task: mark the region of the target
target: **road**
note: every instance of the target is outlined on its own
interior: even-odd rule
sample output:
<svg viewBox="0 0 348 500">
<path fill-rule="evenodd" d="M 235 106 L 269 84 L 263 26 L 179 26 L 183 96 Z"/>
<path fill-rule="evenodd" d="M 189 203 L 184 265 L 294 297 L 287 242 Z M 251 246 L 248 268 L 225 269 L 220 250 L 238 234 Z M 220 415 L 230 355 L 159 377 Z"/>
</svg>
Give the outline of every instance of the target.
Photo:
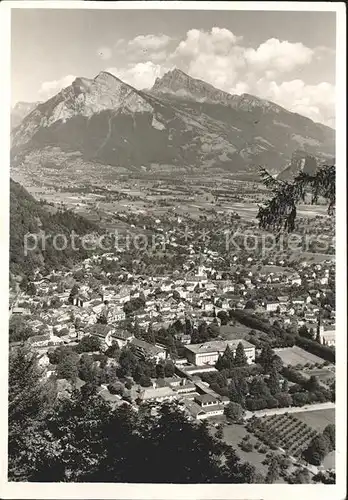
<svg viewBox="0 0 348 500">
<path fill-rule="evenodd" d="M 291 413 L 323 410 L 326 409 L 335 409 L 335 403 L 331 402 L 327 402 L 323 403 L 319 403 L 300 407 L 294 407 L 278 408 L 261 410 L 252 412 L 246 410 L 245 419 L 249 419 L 253 416 L 260 417 L 274 415 L 278 414 Z"/>
</svg>

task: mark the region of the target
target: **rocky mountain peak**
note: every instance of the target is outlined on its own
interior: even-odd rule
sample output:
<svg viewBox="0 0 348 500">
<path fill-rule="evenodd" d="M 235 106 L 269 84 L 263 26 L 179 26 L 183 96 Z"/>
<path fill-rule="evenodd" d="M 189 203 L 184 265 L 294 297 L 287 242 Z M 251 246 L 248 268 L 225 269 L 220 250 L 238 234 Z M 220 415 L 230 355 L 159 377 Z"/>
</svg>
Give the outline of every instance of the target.
<svg viewBox="0 0 348 500">
<path fill-rule="evenodd" d="M 106 71 L 101 71 L 94 79 L 95 82 L 101 84 L 106 84 L 110 86 L 112 86 L 116 84 L 123 83 L 122 81 L 112 74 Z"/>
<path fill-rule="evenodd" d="M 172 69 L 174 70 L 169 71 L 161 78 L 157 78 L 152 88 L 152 92 L 175 94 L 179 96 L 185 97 L 199 101 L 217 102 L 226 104 L 228 100 L 234 100 L 232 95 L 220 90 L 209 84 L 199 79 L 194 78 L 177 68 Z"/>
<path fill-rule="evenodd" d="M 188 82 L 191 77 L 178 68 L 174 68 L 163 75 L 163 77 L 157 77 L 153 86 L 152 90 L 163 91 L 174 90 L 178 90 L 186 86 Z"/>
<path fill-rule="evenodd" d="M 26 118 L 23 120 L 21 130 L 16 130 L 13 136 L 13 144 L 19 144 L 27 141 L 41 128 L 46 128 L 52 126 L 55 122 L 64 123 L 77 116 L 90 117 L 97 113 L 108 110 L 115 112 L 131 113 L 140 112 L 152 112 L 152 107 L 143 95 L 132 87 L 106 71 L 102 71 L 93 79 L 81 77 L 76 78 L 71 85 L 63 89 L 53 97 L 38 107 L 34 119 L 27 123 Z"/>
<path fill-rule="evenodd" d="M 334 132 L 327 127 L 317 125 L 307 118 L 290 112 L 273 103 L 248 94 L 233 95 L 216 88 L 210 84 L 190 76 L 178 68 L 174 68 L 156 80 L 150 92 L 137 90 L 104 70 L 93 78 L 80 77 L 47 101 L 37 106 L 12 132 L 13 159 L 19 164 L 27 154 L 29 167 L 36 162 L 30 155 L 38 155 L 40 162 L 47 147 L 77 152 L 87 159 L 124 168 L 156 165 L 177 168 L 208 168 L 236 171 L 244 171 L 262 164 L 277 172 L 290 164 L 291 153 L 299 148 L 315 156 L 332 156 L 334 149 Z M 303 164 L 301 157 L 291 168 Z M 49 159 L 51 153 L 58 162 L 56 152 L 47 152 Z"/>
</svg>

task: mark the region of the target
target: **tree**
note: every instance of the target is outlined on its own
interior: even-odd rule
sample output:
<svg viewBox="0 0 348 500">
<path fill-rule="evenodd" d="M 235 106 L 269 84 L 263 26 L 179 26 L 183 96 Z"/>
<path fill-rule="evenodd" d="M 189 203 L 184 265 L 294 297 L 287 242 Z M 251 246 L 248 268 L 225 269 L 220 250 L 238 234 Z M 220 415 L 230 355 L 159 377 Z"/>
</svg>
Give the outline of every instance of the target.
<svg viewBox="0 0 348 500">
<path fill-rule="evenodd" d="M 193 332 L 193 329 L 191 320 L 188 318 L 186 318 L 185 321 L 185 325 L 184 329 L 185 333 L 186 334 L 191 336 Z"/>
<path fill-rule="evenodd" d="M 275 395 L 275 396 L 278 402 L 278 406 L 281 407 L 289 407 L 292 405 L 293 401 L 291 395 L 286 392 L 280 392 Z"/>
<path fill-rule="evenodd" d="M 100 324 L 104 324 L 104 325 L 108 324 L 108 320 L 107 311 L 105 310 L 98 316 L 97 321 L 97 323 Z"/>
<path fill-rule="evenodd" d="M 75 283 L 72 288 L 70 293 L 68 301 L 71 303 L 72 303 L 73 299 L 78 295 L 79 291 L 79 286 Z"/>
<path fill-rule="evenodd" d="M 117 341 L 110 346 L 106 349 L 105 354 L 107 357 L 112 358 L 118 360 L 120 355 L 120 349 L 118 344 Z"/>
<path fill-rule="evenodd" d="M 305 337 L 309 338 L 309 333 L 308 329 L 306 325 L 302 325 L 299 329 L 298 331 L 299 335 Z"/>
<path fill-rule="evenodd" d="M 47 415 L 54 403 L 57 395 L 57 387 L 54 379 L 44 380 L 42 370 L 39 366 L 37 355 L 24 346 L 10 351 L 9 360 L 8 405 L 8 475 L 10 480 L 17 481 L 26 481 L 33 472 L 33 464 L 30 458 L 31 448 L 37 441 L 37 429 L 41 420 Z"/>
<path fill-rule="evenodd" d="M 230 369 L 233 367 L 234 363 L 234 356 L 233 352 L 229 346 L 228 344 L 222 356 L 219 356 L 215 366 L 219 371 L 225 369 Z"/>
<path fill-rule="evenodd" d="M 198 343 L 203 343 L 209 340 L 209 335 L 208 331 L 207 324 L 204 320 L 203 322 L 199 324 L 198 331 L 197 339 L 194 341 Z"/>
<path fill-rule="evenodd" d="M 217 317 L 221 320 L 221 325 L 227 325 L 229 320 L 229 317 L 226 311 L 222 310 L 217 313 Z"/>
<path fill-rule="evenodd" d="M 259 362 L 263 368 L 264 373 L 269 373 L 274 370 L 279 372 L 282 368 L 283 364 L 281 358 L 277 355 L 274 352 L 270 345 L 268 343 L 262 348 L 259 360 Z"/>
<path fill-rule="evenodd" d="M 82 397 L 86 399 L 97 394 L 98 387 L 96 383 L 92 381 L 93 382 L 88 382 L 81 386 L 80 390 Z"/>
<path fill-rule="evenodd" d="M 320 465 L 324 457 L 329 453 L 331 446 L 330 440 L 327 436 L 323 434 L 318 434 L 320 435 L 315 436 L 303 454 L 304 458 L 310 463 L 314 465 Z"/>
<path fill-rule="evenodd" d="M 270 461 L 267 474 L 265 480 L 266 483 L 271 484 L 275 482 L 279 477 L 280 473 L 280 468 L 278 460 L 276 456 L 274 456 Z"/>
<path fill-rule="evenodd" d="M 251 382 L 249 391 L 251 395 L 257 397 L 261 398 L 265 398 L 269 396 L 270 395 L 270 391 L 267 384 L 266 383 L 262 377 L 255 377 Z"/>
<path fill-rule="evenodd" d="M 152 384 L 151 379 L 148 375 L 144 374 L 141 374 L 139 378 L 138 383 L 143 387 L 150 387 Z"/>
<path fill-rule="evenodd" d="M 237 366 L 243 366 L 247 365 L 247 358 L 245 354 L 243 344 L 240 342 L 239 342 L 236 349 L 234 359 L 234 365 Z"/>
<path fill-rule="evenodd" d="M 156 377 L 159 378 L 164 378 L 165 376 L 165 371 L 163 361 L 162 363 L 158 363 L 156 366 Z"/>
<path fill-rule="evenodd" d="M 240 404 L 233 402 L 231 402 L 226 406 L 224 411 L 227 418 L 229 420 L 235 423 L 241 422 L 243 418 L 244 412 L 244 410 Z"/>
<path fill-rule="evenodd" d="M 79 330 L 81 327 L 81 318 L 77 316 L 77 317 L 74 318 L 74 322 L 75 330 Z"/>
<path fill-rule="evenodd" d="M 309 379 L 307 383 L 306 382 L 306 387 L 308 391 L 313 392 L 321 389 L 320 385 L 319 380 L 317 376 L 312 375 Z"/>
<path fill-rule="evenodd" d="M 78 370 L 79 356 L 75 353 L 70 353 L 61 360 L 57 366 L 56 371 L 56 375 L 58 379 L 66 379 L 72 382 L 76 381 L 78 374 Z"/>
<path fill-rule="evenodd" d="M 209 324 L 207 328 L 207 333 L 208 331 L 209 338 L 216 338 L 219 336 L 220 332 L 220 328 L 217 324 L 213 322 L 214 323 Z"/>
<path fill-rule="evenodd" d="M 23 443 L 27 446 L 15 452 L 13 458 L 23 457 L 23 462 L 29 464 L 23 476 L 25 480 L 39 482 L 134 482 L 134 478 L 141 483 L 181 483 L 185 484 L 216 483 L 251 483 L 257 480 L 254 466 L 241 461 L 232 448 L 211 435 L 207 425 L 189 422 L 184 414 L 173 404 L 159 407 L 157 416 L 152 414 L 149 407 L 142 407 L 142 411 L 137 412 L 129 405 L 122 405 L 114 409 L 99 396 L 88 390 L 84 392 L 75 391 L 70 398 L 57 402 L 55 407 L 42 419 L 30 441 Z M 172 457 L 171 468 L 162 458 L 169 455 Z M 8 480 L 14 480 L 12 469 Z"/>
<path fill-rule="evenodd" d="M 292 474 L 291 479 L 291 483 L 294 484 L 306 484 L 310 483 L 310 476 L 308 470 L 304 468 L 299 468 Z"/>
<path fill-rule="evenodd" d="M 251 301 L 253 300 L 248 300 L 246 304 L 245 305 L 244 309 L 251 309 L 255 310 L 256 308 L 255 302 Z"/>
<path fill-rule="evenodd" d="M 9 322 L 9 336 L 10 342 L 20 342 L 25 341 L 32 336 L 36 334 L 34 332 L 26 323 L 21 316 L 11 316 Z"/>
<path fill-rule="evenodd" d="M 146 332 L 143 337 L 145 341 L 151 344 L 155 344 L 156 343 L 155 334 L 152 324 L 150 323 Z"/>
<path fill-rule="evenodd" d="M 164 366 L 164 372 L 166 377 L 173 377 L 175 372 L 175 368 L 174 364 L 171 360 L 167 360 Z"/>
<path fill-rule="evenodd" d="M 118 395 L 123 396 L 125 389 L 122 383 L 120 382 L 115 382 L 108 385 L 108 389 L 111 394 L 115 394 Z"/>
<path fill-rule="evenodd" d="M 28 295 L 35 296 L 37 294 L 37 290 L 35 284 L 33 282 L 29 282 L 28 287 L 27 285 L 26 291 Z"/>
<path fill-rule="evenodd" d="M 272 368 L 272 364 L 274 353 L 274 352 L 269 344 L 268 343 L 262 348 L 261 353 L 259 358 L 259 362 L 263 368 L 265 373 L 266 373 L 270 372 Z"/>
<path fill-rule="evenodd" d="M 279 374 L 276 370 L 272 370 L 268 379 L 267 384 L 270 390 L 271 394 L 275 395 L 275 394 L 279 393 L 280 389 L 280 378 Z"/>
<path fill-rule="evenodd" d="M 99 337 L 92 335 L 86 335 L 81 339 L 79 343 L 76 347 L 76 351 L 79 353 L 100 351 L 101 349 L 101 340 Z"/>
<path fill-rule="evenodd" d="M 330 451 L 334 450 L 335 448 L 335 424 L 329 424 L 324 428 L 323 432 L 323 436 L 324 434 L 328 439 L 330 443 Z"/>
<path fill-rule="evenodd" d="M 80 359 L 79 363 L 78 372 L 79 378 L 87 383 L 95 383 L 97 386 L 99 381 L 98 378 L 98 374 L 91 355 L 83 354 Z"/>
<path fill-rule="evenodd" d="M 50 362 L 51 364 L 56 365 L 60 363 L 67 356 L 73 353 L 73 352 L 72 348 L 68 346 L 62 345 L 63 346 L 58 346 L 56 349 L 48 350 L 47 354 Z"/>
<path fill-rule="evenodd" d="M 125 348 L 121 350 L 119 361 L 120 366 L 125 376 L 133 375 L 132 374 L 132 373 L 134 369 L 137 365 L 138 361 L 136 357 L 130 349 L 126 348 Z"/>
<path fill-rule="evenodd" d="M 287 379 L 285 378 L 282 383 L 282 392 L 287 393 L 289 390 L 289 383 Z"/>
<path fill-rule="evenodd" d="M 253 451 L 253 444 L 249 441 L 245 441 L 247 442 L 242 442 L 240 446 L 242 450 L 246 452 L 250 452 Z"/>
<path fill-rule="evenodd" d="M 321 196 L 328 202 L 328 211 L 329 215 L 333 214 L 335 206 L 335 166 L 326 166 L 321 168 L 313 175 L 302 172 L 294 178 L 292 182 L 283 181 L 275 178 L 264 169 L 260 169 L 260 173 L 262 181 L 272 194 L 272 198 L 268 200 L 264 206 L 260 206 L 257 216 L 260 228 L 268 230 L 277 231 L 284 230 L 291 233 L 294 229 L 297 212 L 296 207 L 300 201 L 304 201 L 307 192 L 311 192 L 312 196 L 312 203 L 316 203 Z"/>
<path fill-rule="evenodd" d="M 231 381 L 228 387 L 228 395 L 231 401 L 235 403 L 237 403 L 243 407 L 244 407 L 245 403 L 245 393 L 238 384 L 238 381 L 231 379 Z"/>
</svg>

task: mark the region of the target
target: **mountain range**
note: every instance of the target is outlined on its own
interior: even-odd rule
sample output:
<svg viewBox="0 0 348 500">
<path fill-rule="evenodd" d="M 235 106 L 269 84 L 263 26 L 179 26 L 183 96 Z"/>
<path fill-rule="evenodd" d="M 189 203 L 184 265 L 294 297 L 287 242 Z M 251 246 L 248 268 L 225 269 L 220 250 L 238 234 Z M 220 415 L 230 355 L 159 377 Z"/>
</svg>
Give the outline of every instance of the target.
<svg viewBox="0 0 348 500">
<path fill-rule="evenodd" d="M 11 129 L 13 129 L 17 127 L 23 120 L 40 102 L 24 102 L 20 101 L 15 104 L 11 111 Z"/>
<path fill-rule="evenodd" d="M 247 94 L 233 95 L 218 89 L 203 81 L 191 77 L 177 68 L 155 80 L 152 89 L 140 91 L 107 72 L 101 72 L 93 79 L 79 77 L 70 85 L 45 102 L 33 103 L 33 107 L 21 105 L 14 107 L 12 137 L 11 166 L 24 169 L 29 165 L 36 165 L 45 178 L 46 164 L 62 170 L 78 165 L 79 176 L 84 170 L 84 165 L 106 165 L 124 171 L 156 170 L 167 169 L 174 174 L 178 171 L 202 171 L 255 172 L 260 164 L 277 174 L 291 164 L 291 159 L 298 150 L 303 154 L 315 157 L 317 162 L 330 162 L 334 154 L 335 130 L 295 113 L 291 112 L 272 102 Z M 18 118 L 21 111 L 24 118 Z"/>
</svg>

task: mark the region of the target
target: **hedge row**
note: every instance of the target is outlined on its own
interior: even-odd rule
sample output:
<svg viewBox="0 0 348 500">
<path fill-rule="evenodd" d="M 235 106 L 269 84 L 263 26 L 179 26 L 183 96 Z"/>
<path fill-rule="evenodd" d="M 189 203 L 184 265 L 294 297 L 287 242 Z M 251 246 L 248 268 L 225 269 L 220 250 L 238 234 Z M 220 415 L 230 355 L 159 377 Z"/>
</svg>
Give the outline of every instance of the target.
<svg viewBox="0 0 348 500">
<path fill-rule="evenodd" d="M 296 345 L 311 353 L 328 361 L 335 363 L 335 353 L 334 349 L 324 345 L 322 345 L 315 341 L 302 337 L 298 337 L 296 340 Z"/>
</svg>

